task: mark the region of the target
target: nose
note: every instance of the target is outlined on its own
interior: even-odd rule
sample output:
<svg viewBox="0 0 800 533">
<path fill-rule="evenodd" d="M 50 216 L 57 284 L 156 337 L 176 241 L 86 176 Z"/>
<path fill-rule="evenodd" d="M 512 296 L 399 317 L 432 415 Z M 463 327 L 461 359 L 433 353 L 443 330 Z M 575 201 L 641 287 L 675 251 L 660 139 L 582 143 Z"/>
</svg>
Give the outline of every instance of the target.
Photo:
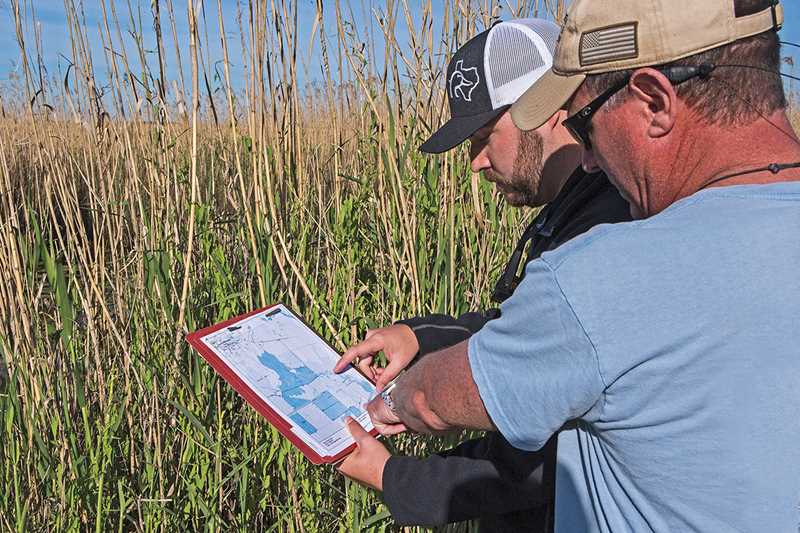
<svg viewBox="0 0 800 533">
<path fill-rule="evenodd" d="M 585 148 L 584 146 L 582 153 L 582 161 L 581 161 L 584 172 L 589 173 L 594 173 L 599 171 L 600 169 L 592 148 Z"/>
<path fill-rule="evenodd" d="M 487 155 L 486 145 L 483 143 L 473 142 L 470 147 L 471 168 L 474 173 L 478 173 L 491 168 L 491 163 L 489 158 Z"/>
</svg>

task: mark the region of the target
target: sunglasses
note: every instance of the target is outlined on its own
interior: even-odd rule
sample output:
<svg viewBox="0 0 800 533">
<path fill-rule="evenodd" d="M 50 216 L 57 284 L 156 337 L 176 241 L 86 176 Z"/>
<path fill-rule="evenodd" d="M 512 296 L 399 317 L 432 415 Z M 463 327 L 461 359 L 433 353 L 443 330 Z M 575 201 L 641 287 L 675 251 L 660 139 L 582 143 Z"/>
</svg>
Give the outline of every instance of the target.
<svg viewBox="0 0 800 533">
<path fill-rule="evenodd" d="M 576 113 L 564 120 L 563 124 L 573 137 L 588 151 L 592 148 L 590 137 L 591 129 L 591 120 L 598 110 L 617 93 L 627 86 L 630 81 L 632 75 L 627 75 L 618 82 L 610 87 Z M 709 64 L 703 64 L 699 66 L 677 66 L 658 69 L 675 86 L 696 77 L 706 79 L 716 66 Z"/>
</svg>

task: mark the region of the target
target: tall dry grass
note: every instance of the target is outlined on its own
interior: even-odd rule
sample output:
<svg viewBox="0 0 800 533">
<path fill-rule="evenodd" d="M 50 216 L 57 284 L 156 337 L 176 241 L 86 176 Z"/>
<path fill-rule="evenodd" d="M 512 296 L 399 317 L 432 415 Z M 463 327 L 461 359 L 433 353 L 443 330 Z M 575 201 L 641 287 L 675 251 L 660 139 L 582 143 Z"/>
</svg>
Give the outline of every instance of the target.
<svg viewBox="0 0 800 533">
<path fill-rule="evenodd" d="M 441 77 L 451 52 L 500 14 L 558 16 L 564 5 L 556 1 L 445 0 L 440 12 L 432 3 L 389 0 L 375 8 L 367 28 L 346 2 L 316 2 L 317 21 L 309 28 L 298 25 L 298 4 L 284 0 L 237 0 L 237 27 L 225 27 L 221 0 L 200 3 L 104 1 L 101 25 L 87 26 L 80 0 L 63 0 L 70 66 L 62 80 L 47 77 L 33 1 L 10 1 L 22 61 L 18 83 L 0 94 L 0 323 L 0 530 L 156 531 L 241 530 L 317 532 L 395 529 L 382 504 L 372 493 L 346 481 L 329 468 L 310 466 L 184 344 L 184 333 L 280 299 L 295 308 L 335 346 L 344 348 L 370 327 L 428 310 L 453 313 L 485 305 L 490 285 L 526 215 L 502 208 L 490 187 L 471 174 L 461 150 L 436 158 L 420 157 L 415 148 L 447 113 Z M 302 87 L 302 58 L 312 45 L 321 51 L 316 86 Z M 393 443 L 405 452 L 422 453 L 449 443 L 404 438 Z M 231 64 L 247 65 L 242 90 L 236 90 Z M 145 25 L 154 27 L 155 49 L 142 39 Z M 394 40 L 400 29 L 408 30 L 410 47 Z M 91 53 L 94 38 L 104 42 L 103 55 Z M 179 20 L 189 20 L 189 34 L 179 34 Z M 210 53 L 213 40 L 220 40 L 221 57 Z M 169 77 L 169 62 L 186 65 Z M 468 532 L 469 524 L 449 528 Z"/>
<path fill-rule="evenodd" d="M 22 63 L 17 88 L 0 93 L 0 295 L 0 419 L 0 529 L 20 531 L 109 530 L 385 531 L 395 528 L 376 495 L 344 480 L 330 468 L 310 466 L 201 361 L 183 342 L 184 333 L 280 299 L 296 309 L 335 346 L 343 348 L 373 326 L 425 311 L 456 312 L 486 304 L 490 282 L 505 258 L 524 215 L 502 208 L 491 188 L 469 172 L 463 151 L 432 159 L 420 156 L 415 148 L 446 114 L 441 78 L 450 53 L 500 14 L 501 1 L 446 0 L 440 12 L 431 3 L 390 0 L 374 9 L 367 29 L 346 3 L 317 1 L 313 28 L 298 27 L 298 4 L 287 0 L 237 0 L 238 28 L 225 27 L 221 0 L 202 3 L 102 1 L 102 23 L 87 27 L 80 0 L 64 0 L 65 29 L 70 35 L 69 67 L 64 79 L 47 79 L 33 1 L 10 1 Z M 502 2 L 504 16 L 558 14 L 561 1 Z M 300 58 L 312 44 L 320 49 L 322 75 L 316 87 L 302 87 Z M 448 443 L 403 439 L 395 442 L 404 452 L 422 452 Z M 242 90 L 234 90 L 230 64 L 248 65 Z M 146 24 L 155 28 L 155 51 L 141 38 Z M 169 61 L 183 62 L 188 72 L 167 76 Z M 409 48 L 393 39 L 401 26 L 409 30 Z M 211 56 L 209 41 L 219 39 L 222 57 Z M 92 39 L 104 42 L 104 55 L 92 54 Z M 180 18 L 189 19 L 189 35 L 177 32 Z M 334 28 L 322 10 L 335 10 Z"/>
</svg>

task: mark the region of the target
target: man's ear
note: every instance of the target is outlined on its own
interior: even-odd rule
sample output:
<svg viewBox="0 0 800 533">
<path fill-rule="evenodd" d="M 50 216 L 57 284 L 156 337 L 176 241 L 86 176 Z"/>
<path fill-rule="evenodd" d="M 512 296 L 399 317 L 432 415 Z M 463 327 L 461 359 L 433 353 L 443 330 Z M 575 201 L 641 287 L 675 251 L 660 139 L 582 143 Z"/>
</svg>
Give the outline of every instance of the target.
<svg viewBox="0 0 800 533">
<path fill-rule="evenodd" d="M 660 138 L 670 133 L 675 125 L 678 107 L 676 90 L 664 74 L 657 70 L 650 68 L 643 68 L 634 72 L 629 83 L 630 94 L 644 104 L 642 109 L 649 122 L 647 131 L 651 138 Z"/>
</svg>

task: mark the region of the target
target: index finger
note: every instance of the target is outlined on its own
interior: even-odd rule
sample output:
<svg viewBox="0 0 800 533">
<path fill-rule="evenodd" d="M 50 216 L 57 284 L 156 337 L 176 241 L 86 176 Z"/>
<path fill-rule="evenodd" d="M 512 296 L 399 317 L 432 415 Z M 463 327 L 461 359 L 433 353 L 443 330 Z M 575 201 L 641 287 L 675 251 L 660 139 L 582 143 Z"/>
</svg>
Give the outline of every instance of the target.
<svg viewBox="0 0 800 533">
<path fill-rule="evenodd" d="M 371 356 L 381 348 L 379 341 L 375 338 L 367 339 L 353 346 L 346 351 L 334 367 L 334 372 L 339 373 L 343 371 L 357 358 L 367 356 Z"/>
</svg>

